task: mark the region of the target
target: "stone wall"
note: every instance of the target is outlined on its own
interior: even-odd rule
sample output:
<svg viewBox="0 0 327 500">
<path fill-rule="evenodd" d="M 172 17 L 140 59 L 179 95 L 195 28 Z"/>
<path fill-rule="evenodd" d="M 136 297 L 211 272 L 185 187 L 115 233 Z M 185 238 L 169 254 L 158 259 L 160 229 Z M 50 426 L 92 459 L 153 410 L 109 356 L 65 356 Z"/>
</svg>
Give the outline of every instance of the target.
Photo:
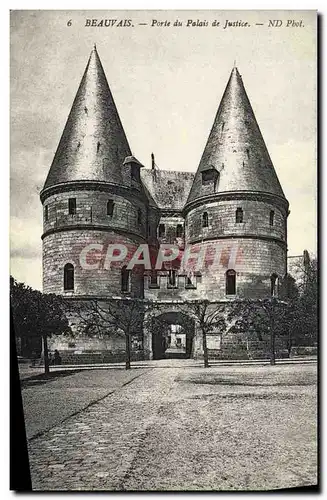
<svg viewBox="0 0 327 500">
<path fill-rule="evenodd" d="M 271 238 L 275 238 L 285 242 L 286 240 L 286 216 L 275 204 L 264 201 L 256 200 L 245 200 L 224 200 L 207 203 L 205 203 L 190 210 L 185 219 L 185 224 L 186 242 L 190 243 L 204 239 L 217 237 L 218 238 L 233 236 L 257 236 Z M 239 223 L 236 222 L 236 212 L 237 208 L 242 208 L 243 212 L 243 222 Z M 202 218 L 205 211 L 208 215 L 208 227 L 202 227 Z M 274 223 L 272 227 L 270 224 L 270 212 L 274 210 Z"/>
<path fill-rule="evenodd" d="M 71 229 L 67 231 L 62 231 L 47 235 L 43 240 L 43 289 L 45 293 L 55 293 L 67 296 L 89 295 L 104 296 L 121 295 L 121 269 L 125 262 L 112 263 L 111 269 L 105 269 L 105 261 L 108 245 L 118 242 L 127 246 L 132 254 L 141 242 L 124 234 L 119 235 L 112 231 L 102 231 L 90 229 Z M 130 295 L 139 297 L 143 297 L 143 276 L 136 270 L 131 273 L 131 280 Z M 103 251 L 90 252 L 87 255 L 87 264 L 95 265 L 98 269 L 86 269 L 80 264 L 81 252 L 86 246 L 92 243 L 103 245 Z M 64 265 L 71 262 L 74 266 L 75 287 L 73 292 L 64 290 Z M 126 264 L 130 260 L 126 258 Z"/>
</svg>

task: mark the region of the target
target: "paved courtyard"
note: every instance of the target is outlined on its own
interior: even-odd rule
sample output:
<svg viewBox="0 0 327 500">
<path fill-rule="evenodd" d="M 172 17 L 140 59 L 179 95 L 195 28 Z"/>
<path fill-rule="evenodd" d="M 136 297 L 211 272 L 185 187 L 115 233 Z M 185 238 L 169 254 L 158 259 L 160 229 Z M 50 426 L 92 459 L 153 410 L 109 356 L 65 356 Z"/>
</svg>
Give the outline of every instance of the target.
<svg viewBox="0 0 327 500">
<path fill-rule="evenodd" d="M 262 490 L 312 485 L 317 483 L 317 438 L 316 363 L 303 364 L 255 365 L 214 366 L 206 370 L 190 360 L 162 360 L 127 371 L 120 367 L 72 372 L 46 381 L 24 380 L 23 393 L 33 490 L 242 490 Z"/>
</svg>

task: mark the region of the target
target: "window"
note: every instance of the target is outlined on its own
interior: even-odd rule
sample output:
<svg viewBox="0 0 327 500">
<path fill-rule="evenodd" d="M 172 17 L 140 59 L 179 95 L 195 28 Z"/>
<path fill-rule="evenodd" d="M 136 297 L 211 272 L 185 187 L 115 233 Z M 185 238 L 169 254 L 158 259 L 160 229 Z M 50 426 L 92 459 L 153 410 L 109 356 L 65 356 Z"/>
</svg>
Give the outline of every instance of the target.
<svg viewBox="0 0 327 500">
<path fill-rule="evenodd" d="M 168 287 L 177 287 L 177 282 L 176 271 L 174 270 L 169 270 L 168 277 Z"/>
<path fill-rule="evenodd" d="M 274 273 L 271 276 L 271 296 L 273 297 L 277 297 L 278 295 L 278 275 Z"/>
<path fill-rule="evenodd" d="M 131 166 L 131 177 L 132 181 L 140 182 L 140 170 L 138 166 L 133 164 Z"/>
<path fill-rule="evenodd" d="M 237 208 L 236 213 L 236 223 L 242 223 L 243 221 L 243 209 L 241 208 Z"/>
<path fill-rule="evenodd" d="M 215 180 L 216 175 L 216 171 L 213 169 L 207 169 L 209 170 L 202 171 L 202 184 L 207 184 Z"/>
<path fill-rule="evenodd" d="M 186 276 L 185 281 L 185 288 L 196 288 L 196 283 L 195 278 L 192 278 L 188 276 Z"/>
<path fill-rule="evenodd" d="M 150 279 L 150 286 L 153 287 L 158 287 L 158 275 L 156 270 L 152 270 L 151 272 Z"/>
<path fill-rule="evenodd" d="M 204 212 L 202 216 L 202 227 L 208 227 L 208 213 L 206 212 Z"/>
<path fill-rule="evenodd" d="M 44 208 L 44 217 L 46 223 L 48 220 L 48 206 L 47 204 Z"/>
<path fill-rule="evenodd" d="M 158 236 L 161 237 L 165 236 L 165 225 L 163 224 L 159 224 L 159 229 Z"/>
<path fill-rule="evenodd" d="M 142 213 L 141 209 L 138 209 L 137 216 L 137 221 L 139 225 L 141 224 L 142 220 Z"/>
<path fill-rule="evenodd" d="M 107 206 L 107 215 L 112 217 L 113 216 L 114 208 L 114 201 L 110 199 L 109 201 L 108 199 Z"/>
<path fill-rule="evenodd" d="M 176 228 L 176 236 L 178 237 L 182 237 L 183 233 L 183 226 L 182 224 L 178 224 Z"/>
<path fill-rule="evenodd" d="M 71 215 L 75 215 L 76 213 L 76 198 L 69 198 L 68 202 L 68 206 L 69 214 Z"/>
<path fill-rule="evenodd" d="M 130 270 L 127 270 L 127 266 L 123 266 L 122 270 L 121 271 L 121 291 L 124 292 L 129 292 L 130 290 Z"/>
<path fill-rule="evenodd" d="M 233 270 L 228 270 L 226 273 L 226 295 L 235 295 L 236 293 L 236 272 Z"/>
<path fill-rule="evenodd" d="M 269 222 L 270 226 L 273 226 L 274 224 L 274 216 L 275 214 L 273 210 L 271 210 L 270 213 L 270 217 Z"/>
<path fill-rule="evenodd" d="M 69 291 L 69 290 L 72 291 L 74 290 L 74 268 L 73 264 L 69 263 L 67 263 L 64 267 L 64 290 Z"/>
</svg>

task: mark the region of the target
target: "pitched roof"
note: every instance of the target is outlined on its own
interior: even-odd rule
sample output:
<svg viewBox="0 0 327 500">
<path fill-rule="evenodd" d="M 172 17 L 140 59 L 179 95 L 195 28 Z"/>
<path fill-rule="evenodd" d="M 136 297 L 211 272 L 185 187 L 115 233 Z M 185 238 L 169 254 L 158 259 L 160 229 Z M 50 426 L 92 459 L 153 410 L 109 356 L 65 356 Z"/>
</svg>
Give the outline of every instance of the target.
<svg viewBox="0 0 327 500">
<path fill-rule="evenodd" d="M 182 210 L 187 199 L 194 177 L 194 173 L 190 172 L 149 169 L 141 169 L 141 178 L 143 183 L 148 189 L 159 208 L 170 210 Z"/>
<path fill-rule="evenodd" d="M 44 189 L 56 184 L 72 181 L 88 180 L 124 184 L 124 177 L 122 173 L 122 166 L 125 158 L 132 154 L 123 128 L 100 60 L 95 46 L 92 51 L 68 118 L 58 147 L 45 183 Z"/>
<path fill-rule="evenodd" d="M 188 201 L 188 203 L 207 194 L 236 191 L 266 192 L 285 197 L 275 171 L 243 84 L 242 77 L 234 66 L 220 104 L 192 186 Z M 202 172 L 212 168 L 219 173 L 216 188 L 212 182 L 209 188 L 206 184 L 202 186 Z"/>
</svg>

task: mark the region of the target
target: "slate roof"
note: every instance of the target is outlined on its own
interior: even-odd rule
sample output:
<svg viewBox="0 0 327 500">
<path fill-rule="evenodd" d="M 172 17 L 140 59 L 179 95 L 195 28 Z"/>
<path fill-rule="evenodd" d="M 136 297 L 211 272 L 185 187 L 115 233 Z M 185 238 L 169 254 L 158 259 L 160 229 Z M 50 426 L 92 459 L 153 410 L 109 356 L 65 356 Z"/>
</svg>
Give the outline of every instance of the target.
<svg viewBox="0 0 327 500">
<path fill-rule="evenodd" d="M 147 187 L 152 196 L 159 208 L 170 210 L 182 210 L 187 199 L 194 177 L 194 173 L 190 172 L 149 169 L 141 169 L 141 178 L 143 182 Z"/>
<path fill-rule="evenodd" d="M 108 182 L 123 185 L 122 165 L 126 157 L 131 156 L 131 151 L 122 125 L 100 60 L 95 46 L 92 51 L 74 101 L 65 127 L 44 186 L 46 188 L 61 183 L 84 180 Z"/>
<path fill-rule="evenodd" d="M 190 202 L 214 192 L 250 191 L 271 193 L 285 198 L 284 194 L 278 179 L 243 84 L 242 77 L 234 66 L 220 104 L 192 186 L 188 200 Z M 213 168 L 219 173 L 217 185 L 212 184 L 212 192 L 208 192 L 208 186 L 202 186 L 202 171 Z"/>
</svg>

